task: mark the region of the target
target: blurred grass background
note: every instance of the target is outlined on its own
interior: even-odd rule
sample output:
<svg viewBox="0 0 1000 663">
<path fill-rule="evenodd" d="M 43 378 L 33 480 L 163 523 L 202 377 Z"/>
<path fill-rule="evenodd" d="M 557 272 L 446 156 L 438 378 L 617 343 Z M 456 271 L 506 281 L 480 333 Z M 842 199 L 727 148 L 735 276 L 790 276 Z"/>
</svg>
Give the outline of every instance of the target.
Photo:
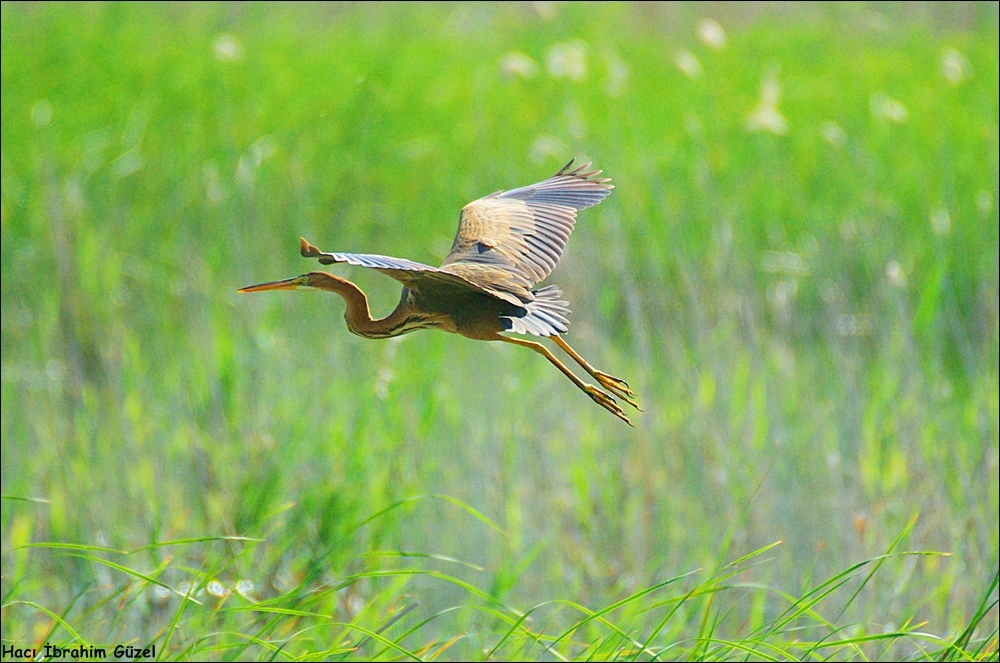
<svg viewBox="0 0 1000 663">
<path fill-rule="evenodd" d="M 697 638 L 746 638 L 819 583 L 892 547 L 951 555 L 889 558 L 868 582 L 843 586 L 811 626 L 784 641 L 918 630 L 953 639 L 969 624 L 985 596 L 994 602 L 980 633 L 996 656 L 998 535 L 998 53 L 997 4 L 720 5 L 164 5 L 4 3 L 2 10 L 2 488 L 2 506 L 3 643 L 74 642 L 50 610 L 89 643 L 159 643 L 161 657 L 263 658 L 282 642 L 281 657 L 350 655 L 362 632 L 330 626 L 308 612 L 375 630 L 412 651 L 482 658 L 506 630 L 501 618 L 559 598 L 596 609 L 684 573 L 715 574 L 727 562 L 781 540 L 714 601 L 669 603 L 657 594 L 642 597 L 622 628 L 643 641 L 669 606 L 680 607 L 653 644 L 696 656 L 723 655 Z M 348 334 L 339 299 L 318 292 L 238 297 L 236 287 L 313 270 L 296 252 L 299 235 L 328 250 L 382 253 L 437 264 L 448 250 L 462 205 L 487 193 L 544 179 L 573 157 L 594 161 L 617 185 L 612 197 L 582 216 L 552 282 L 562 286 L 575 309 L 569 339 L 597 367 L 630 380 L 645 408 L 628 430 L 535 354 L 426 331 L 383 343 Z M 611 656 L 617 643 L 595 620 L 551 649 L 511 636 L 500 657 Z M 395 306 L 400 285 L 377 274 L 337 267 L 369 293 L 376 316 Z M 554 635 L 578 618 L 564 603 L 533 613 L 531 630 Z M 910 640 L 845 648 L 836 657 L 921 654 Z M 190 606 L 150 579 L 203 598 Z M 247 612 L 253 601 L 303 614 Z M 355 656 L 400 655 L 363 646 Z M 164 547 L 162 541 L 213 538 Z"/>
</svg>

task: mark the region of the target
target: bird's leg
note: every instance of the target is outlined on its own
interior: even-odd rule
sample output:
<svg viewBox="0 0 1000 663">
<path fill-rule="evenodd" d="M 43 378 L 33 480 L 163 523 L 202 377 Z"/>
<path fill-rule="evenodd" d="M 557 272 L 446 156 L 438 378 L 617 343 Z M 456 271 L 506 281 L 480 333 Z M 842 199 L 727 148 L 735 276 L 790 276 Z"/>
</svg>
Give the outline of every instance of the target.
<svg viewBox="0 0 1000 663">
<path fill-rule="evenodd" d="M 594 386 L 584 382 L 574 374 L 552 354 L 550 350 L 540 343 L 500 335 L 500 340 L 534 350 L 544 356 L 570 379 L 594 401 L 630 425 L 633 425 L 613 397 Z"/>
<path fill-rule="evenodd" d="M 562 338 L 554 335 L 550 338 L 579 364 L 583 369 L 597 380 L 605 388 L 615 395 L 621 398 L 635 408 L 641 411 L 638 405 L 633 399 L 635 395 L 625 381 L 597 370 L 584 359 Z"/>
</svg>

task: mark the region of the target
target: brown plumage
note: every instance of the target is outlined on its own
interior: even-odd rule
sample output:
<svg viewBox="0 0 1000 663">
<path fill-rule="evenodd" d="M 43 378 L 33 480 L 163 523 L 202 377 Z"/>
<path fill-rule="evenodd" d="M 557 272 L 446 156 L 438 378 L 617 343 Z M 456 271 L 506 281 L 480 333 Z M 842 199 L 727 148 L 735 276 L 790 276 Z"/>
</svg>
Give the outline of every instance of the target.
<svg viewBox="0 0 1000 663">
<path fill-rule="evenodd" d="M 345 317 L 349 331 L 366 338 L 387 338 L 426 328 L 440 329 L 478 340 L 501 341 L 527 347 L 545 356 L 594 401 L 631 425 L 614 396 L 637 408 L 632 391 L 624 381 L 594 369 L 559 336 L 567 332 L 569 310 L 557 285 L 534 290 L 534 285 L 548 276 L 558 263 L 574 225 L 577 211 L 599 204 L 613 189 L 609 179 L 597 177 L 602 171 L 585 172 L 590 163 L 571 170 L 572 161 L 551 178 L 530 186 L 492 194 L 464 206 L 452 250 L 439 268 L 403 259 L 371 254 L 325 253 L 301 238 L 300 255 L 317 259 L 322 264 L 344 263 L 373 269 L 400 281 L 404 287 L 397 309 L 384 318 L 372 319 L 365 294 L 354 283 L 325 272 L 311 272 L 298 277 L 241 288 L 240 293 L 307 287 L 335 292 L 343 297 L 347 305 Z M 580 380 L 541 343 L 501 335 L 506 331 L 551 338 L 611 394 Z"/>
</svg>

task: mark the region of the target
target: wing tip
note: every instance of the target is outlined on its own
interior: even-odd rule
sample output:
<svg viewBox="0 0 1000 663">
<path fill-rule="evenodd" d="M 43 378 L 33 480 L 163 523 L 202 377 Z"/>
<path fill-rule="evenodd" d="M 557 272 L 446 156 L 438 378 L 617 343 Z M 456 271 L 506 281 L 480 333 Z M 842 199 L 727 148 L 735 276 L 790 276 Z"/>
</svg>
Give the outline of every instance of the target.
<svg viewBox="0 0 1000 663">
<path fill-rule="evenodd" d="M 322 252 L 318 248 L 312 245 L 304 238 L 300 236 L 300 255 L 305 258 L 316 257 Z"/>
<path fill-rule="evenodd" d="M 300 255 L 305 258 L 316 258 L 322 264 L 327 265 L 334 264 L 340 261 L 330 254 L 326 254 L 317 247 L 311 244 L 304 238 L 300 237 Z"/>
<path fill-rule="evenodd" d="M 610 183 L 612 178 L 603 178 L 595 177 L 601 174 L 604 170 L 598 169 L 588 172 L 583 172 L 592 166 L 592 162 L 586 162 L 574 168 L 572 168 L 577 159 L 573 158 L 561 169 L 552 177 L 566 176 L 595 185 L 599 188 L 609 190 L 616 188 Z"/>
</svg>

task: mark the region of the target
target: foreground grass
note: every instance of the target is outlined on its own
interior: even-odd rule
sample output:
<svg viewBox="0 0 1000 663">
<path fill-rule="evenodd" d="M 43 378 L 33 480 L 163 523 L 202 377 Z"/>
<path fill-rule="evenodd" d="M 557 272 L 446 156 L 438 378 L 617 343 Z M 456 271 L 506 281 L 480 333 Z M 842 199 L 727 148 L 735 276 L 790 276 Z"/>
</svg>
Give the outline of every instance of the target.
<svg viewBox="0 0 1000 663">
<path fill-rule="evenodd" d="M 310 7 L 3 4 L 2 13 L 2 494 L 2 507 L 3 643 L 157 643 L 160 658 L 402 657 L 661 658 L 996 658 L 998 541 L 998 39 L 995 19 L 952 33 L 836 6 L 807 21 L 733 24 L 721 49 L 698 39 L 698 11 L 661 14 L 649 6 L 558 7 L 550 18 L 544 6 Z M 572 343 L 598 366 L 628 379 L 643 397 L 634 432 L 599 410 L 537 356 L 427 332 L 380 344 L 353 338 L 342 328 L 340 303 L 317 293 L 238 299 L 236 287 L 311 269 L 295 252 L 300 234 L 324 248 L 384 253 L 435 263 L 448 248 L 460 206 L 480 195 L 544 178 L 574 156 L 593 159 L 615 180 L 614 195 L 582 218 L 554 277 L 573 302 Z M 399 285 L 376 275 L 344 269 L 371 293 L 376 314 L 395 304 Z"/>
<path fill-rule="evenodd" d="M 887 562 L 943 555 L 939 553 L 897 551 L 917 519 L 913 520 L 883 555 L 857 563 L 795 598 L 749 580 L 753 568 L 770 563 L 779 541 L 712 570 L 695 570 L 642 589 L 597 610 L 561 598 L 522 610 L 449 573 L 427 567 L 435 561 L 483 572 L 483 568 L 443 556 L 375 550 L 355 562 L 359 571 L 335 579 L 319 565 L 287 591 L 259 588 L 243 581 L 228 581 L 238 558 L 251 553 L 258 541 L 235 537 L 164 541 L 127 552 L 79 544 L 33 543 L 14 552 L 53 553 L 114 571 L 115 580 L 103 590 L 104 600 L 79 608 L 77 597 L 59 614 L 30 601 L 14 600 L 3 605 L 9 620 L 40 612 L 49 623 L 33 646 L 40 652 L 45 645 L 93 652 L 92 648 L 124 643 L 129 619 L 140 619 L 146 625 L 162 623 L 158 631 L 135 643 L 140 648 L 157 647 L 160 660 L 219 658 L 227 660 L 339 660 L 356 655 L 368 660 L 526 660 L 541 657 L 562 660 L 803 660 L 908 658 L 914 660 L 996 660 L 997 630 L 983 623 L 996 608 L 997 574 L 965 629 L 948 639 L 923 630 L 924 624 L 840 623 L 840 618 Z M 465 600 L 454 606 L 421 616 L 418 601 L 409 593 L 414 582 L 460 588 Z M 427 625 L 451 613 L 463 613 L 468 628 L 449 638 L 428 638 Z M 144 573 L 129 566 L 131 559 L 164 556 L 154 570 Z M 199 546 L 200 569 L 172 562 L 174 554 L 189 554 Z M 348 536 L 405 504 L 400 502 L 350 528 Z M 445 501 L 505 534 L 469 506 L 446 497 Z M 116 644 L 84 639 L 83 629 L 107 633 Z M 353 594 L 359 585 L 366 585 L 369 602 Z M 777 614 L 765 618 L 764 604 L 778 606 Z M 846 601 L 835 599 L 840 588 L 850 591 Z M 186 578 L 172 587 L 169 576 Z M 397 564 L 385 564 L 382 558 L 397 559 Z"/>
</svg>

